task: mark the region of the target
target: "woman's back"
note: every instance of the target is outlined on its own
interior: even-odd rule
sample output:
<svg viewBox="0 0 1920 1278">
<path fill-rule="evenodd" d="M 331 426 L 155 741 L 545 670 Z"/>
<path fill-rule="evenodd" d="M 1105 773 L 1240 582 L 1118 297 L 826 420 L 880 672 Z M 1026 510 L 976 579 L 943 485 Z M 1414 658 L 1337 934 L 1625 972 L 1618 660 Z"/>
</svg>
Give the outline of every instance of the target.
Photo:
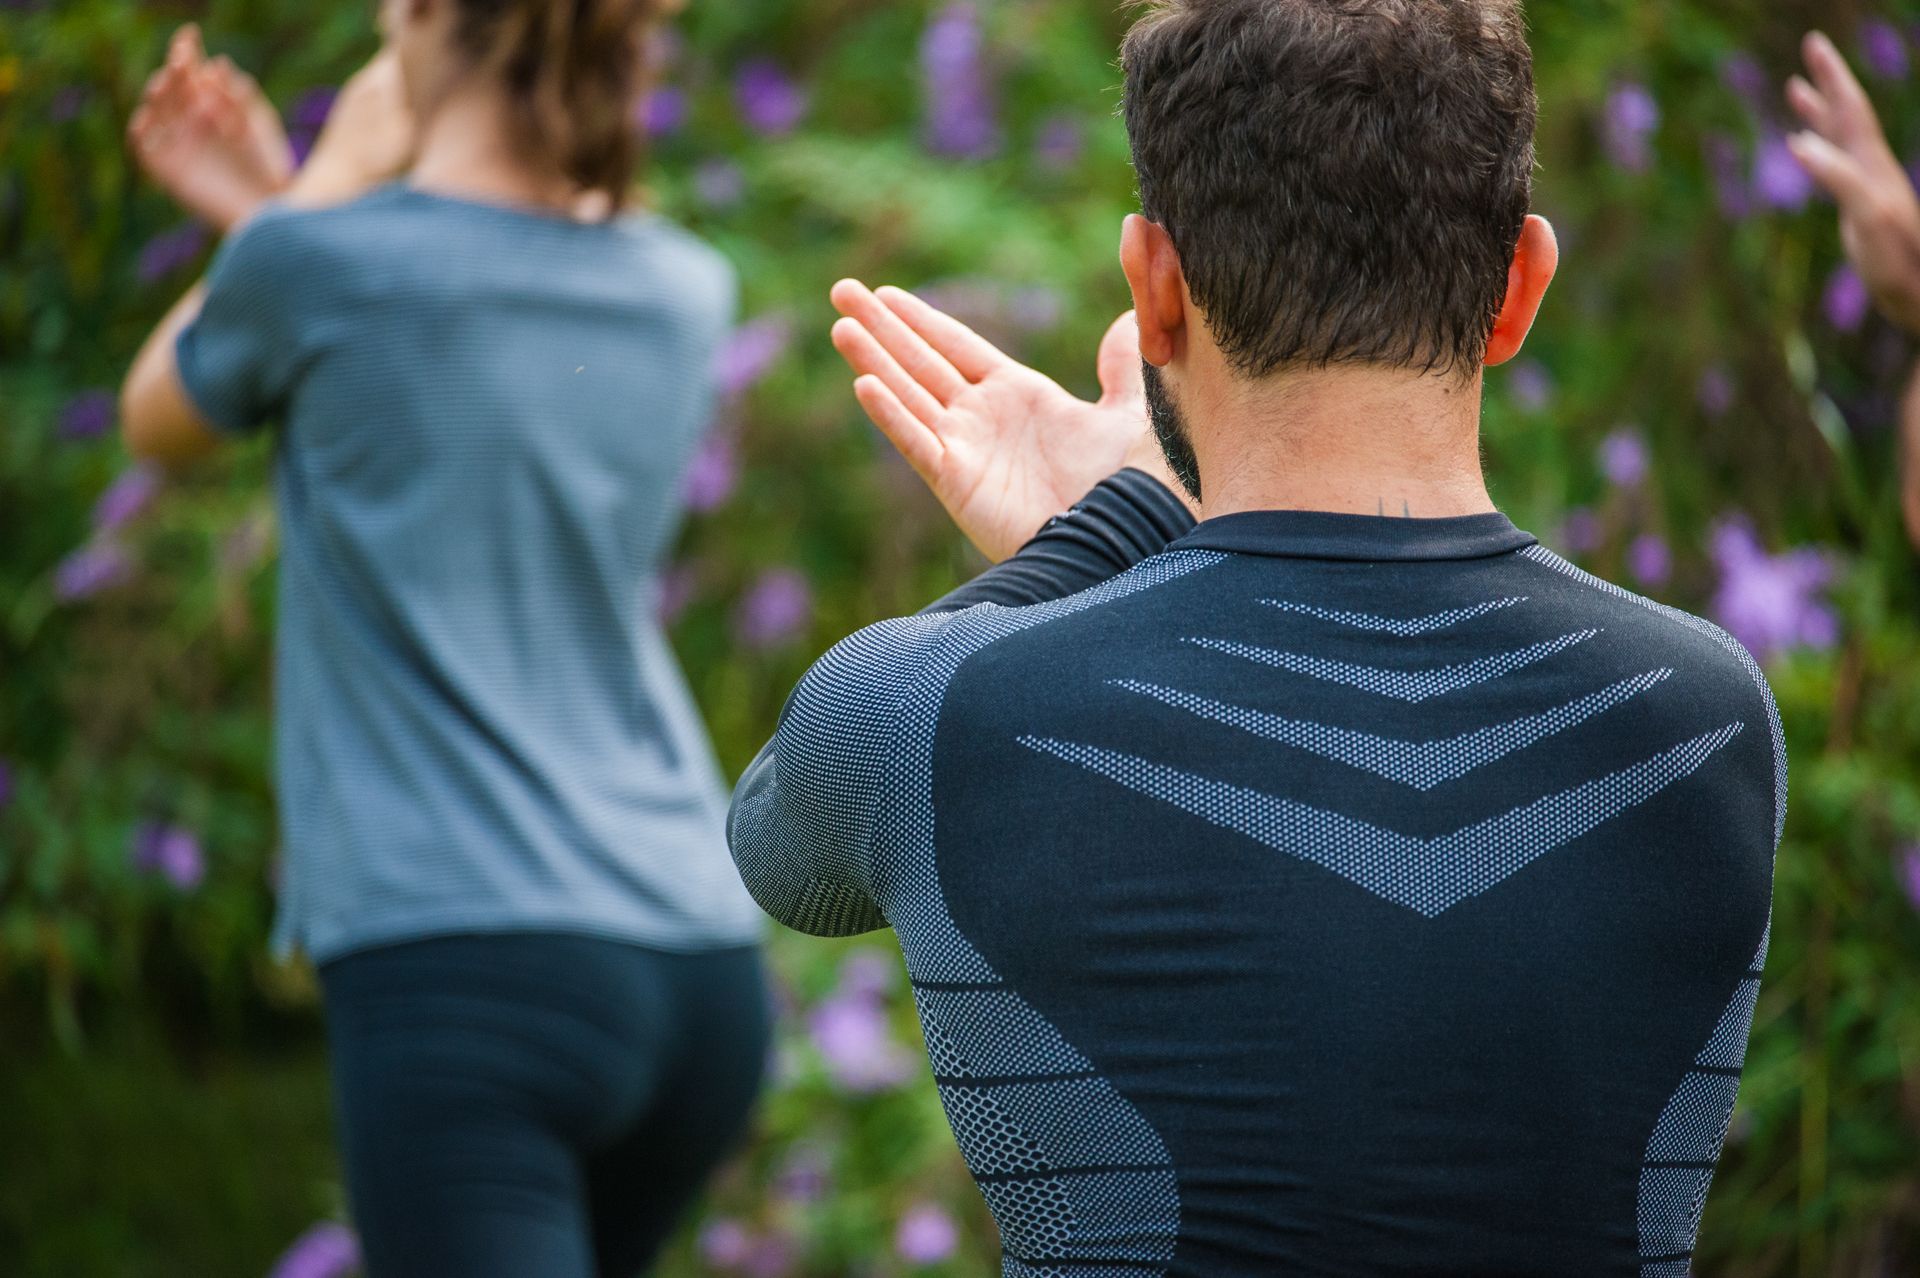
<svg viewBox="0 0 1920 1278">
<path fill-rule="evenodd" d="M 678 484 L 711 408 L 710 364 L 733 308 L 733 277 L 717 254 L 657 218 L 589 224 L 389 186 L 335 209 L 266 212 L 230 244 L 214 268 L 205 312 L 179 343 L 181 378 L 204 413 L 229 430 L 283 422 L 277 473 L 283 530 L 277 761 L 288 858 L 280 937 L 321 959 L 398 939 L 465 931 L 582 930 L 667 948 L 702 949 L 751 941 L 757 919 L 723 850 L 724 792 L 689 697 L 653 617 L 654 572 L 678 524 Z"/>
</svg>

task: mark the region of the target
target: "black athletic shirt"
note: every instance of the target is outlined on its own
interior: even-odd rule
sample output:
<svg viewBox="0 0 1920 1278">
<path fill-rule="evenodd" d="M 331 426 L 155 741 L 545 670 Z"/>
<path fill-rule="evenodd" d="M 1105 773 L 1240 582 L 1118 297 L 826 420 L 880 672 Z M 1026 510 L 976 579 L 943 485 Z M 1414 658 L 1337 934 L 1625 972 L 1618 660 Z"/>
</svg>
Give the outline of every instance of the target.
<svg viewBox="0 0 1920 1278">
<path fill-rule="evenodd" d="M 923 615 L 873 625 L 840 644 L 804 678 L 736 797 L 729 833 L 745 881 L 768 912 L 797 929 L 833 936 L 892 925 L 906 955 L 935 1078 L 959 1145 L 999 1224 L 1008 1278 L 1229 1278 L 1278 1275 L 1683 1275 L 1730 1117 L 1765 950 L 1772 863 L 1785 805 L 1785 753 L 1770 691 L 1743 649 L 1714 626 L 1589 577 L 1495 514 L 1429 521 L 1273 511 L 1230 515 L 1195 526 L 1167 490 L 1130 471 L 1108 481 L 1020 553 Z"/>
</svg>

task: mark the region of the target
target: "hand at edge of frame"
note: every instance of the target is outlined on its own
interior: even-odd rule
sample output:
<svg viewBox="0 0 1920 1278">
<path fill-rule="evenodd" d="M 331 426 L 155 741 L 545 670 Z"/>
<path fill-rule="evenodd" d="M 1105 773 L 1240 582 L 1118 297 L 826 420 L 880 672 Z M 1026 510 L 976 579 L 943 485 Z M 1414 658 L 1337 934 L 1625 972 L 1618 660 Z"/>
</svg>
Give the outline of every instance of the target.
<svg viewBox="0 0 1920 1278">
<path fill-rule="evenodd" d="M 128 128 L 128 143 L 142 169 L 188 212 L 224 233 L 246 220 L 259 206 L 285 189 L 293 173 L 293 156 L 280 118 L 252 78 L 225 58 L 206 59 L 198 27 L 187 23 L 172 36 L 166 60 L 149 79 Z"/>
<path fill-rule="evenodd" d="M 832 329 L 833 344 L 857 374 L 853 389 L 864 411 L 923 479 L 962 531 L 992 562 L 1002 561 L 1100 482 L 1129 465 L 1148 471 L 1182 496 L 1151 437 L 1140 370 L 1137 327 L 1130 311 L 1117 319 L 1103 338 L 1096 361 L 1102 396 L 1094 403 L 1079 399 L 1042 374 L 1014 360 L 957 320 L 905 290 L 885 286 L 875 292 L 856 280 L 841 280 L 831 291 L 832 302 L 844 317 Z"/>
<path fill-rule="evenodd" d="M 1870 98 L 1833 42 L 1822 33 L 1812 32 L 1802 42 L 1809 77 L 1794 75 L 1787 85 L 1787 100 L 1808 127 L 1788 138 L 1789 147 L 1803 167 L 1838 202 L 1843 246 L 1883 313 L 1909 331 L 1920 332 L 1920 204 L 1911 179 L 1889 145 Z"/>
</svg>

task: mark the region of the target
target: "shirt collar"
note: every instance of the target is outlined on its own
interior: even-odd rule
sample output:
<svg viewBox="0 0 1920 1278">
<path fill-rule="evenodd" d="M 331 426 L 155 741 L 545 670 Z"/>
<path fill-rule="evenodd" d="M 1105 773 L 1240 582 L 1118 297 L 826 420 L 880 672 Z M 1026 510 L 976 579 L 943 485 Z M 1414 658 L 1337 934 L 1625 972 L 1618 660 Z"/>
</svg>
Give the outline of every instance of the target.
<svg viewBox="0 0 1920 1278">
<path fill-rule="evenodd" d="M 1207 520 L 1169 546 L 1169 550 L 1201 549 L 1295 558 L 1364 561 L 1463 560 L 1490 557 L 1523 549 L 1537 541 L 1498 512 L 1445 518 L 1418 519 L 1302 511 L 1264 510 L 1234 513 Z"/>
</svg>

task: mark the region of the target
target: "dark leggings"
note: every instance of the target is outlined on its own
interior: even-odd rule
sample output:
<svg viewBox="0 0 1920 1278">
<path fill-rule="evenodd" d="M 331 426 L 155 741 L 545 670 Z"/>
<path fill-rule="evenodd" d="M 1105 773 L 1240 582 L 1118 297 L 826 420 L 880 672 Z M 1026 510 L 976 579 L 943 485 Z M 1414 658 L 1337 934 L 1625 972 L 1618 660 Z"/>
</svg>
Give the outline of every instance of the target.
<svg viewBox="0 0 1920 1278">
<path fill-rule="evenodd" d="M 509 934 L 434 939 L 359 952 L 322 967 L 340 1143 L 349 1195 L 369 1278 L 630 1278 L 648 1267 L 708 1177 L 738 1140 L 761 1080 L 768 1047 L 767 997 L 757 951 L 746 948 L 683 956 L 578 935 Z"/>
</svg>

